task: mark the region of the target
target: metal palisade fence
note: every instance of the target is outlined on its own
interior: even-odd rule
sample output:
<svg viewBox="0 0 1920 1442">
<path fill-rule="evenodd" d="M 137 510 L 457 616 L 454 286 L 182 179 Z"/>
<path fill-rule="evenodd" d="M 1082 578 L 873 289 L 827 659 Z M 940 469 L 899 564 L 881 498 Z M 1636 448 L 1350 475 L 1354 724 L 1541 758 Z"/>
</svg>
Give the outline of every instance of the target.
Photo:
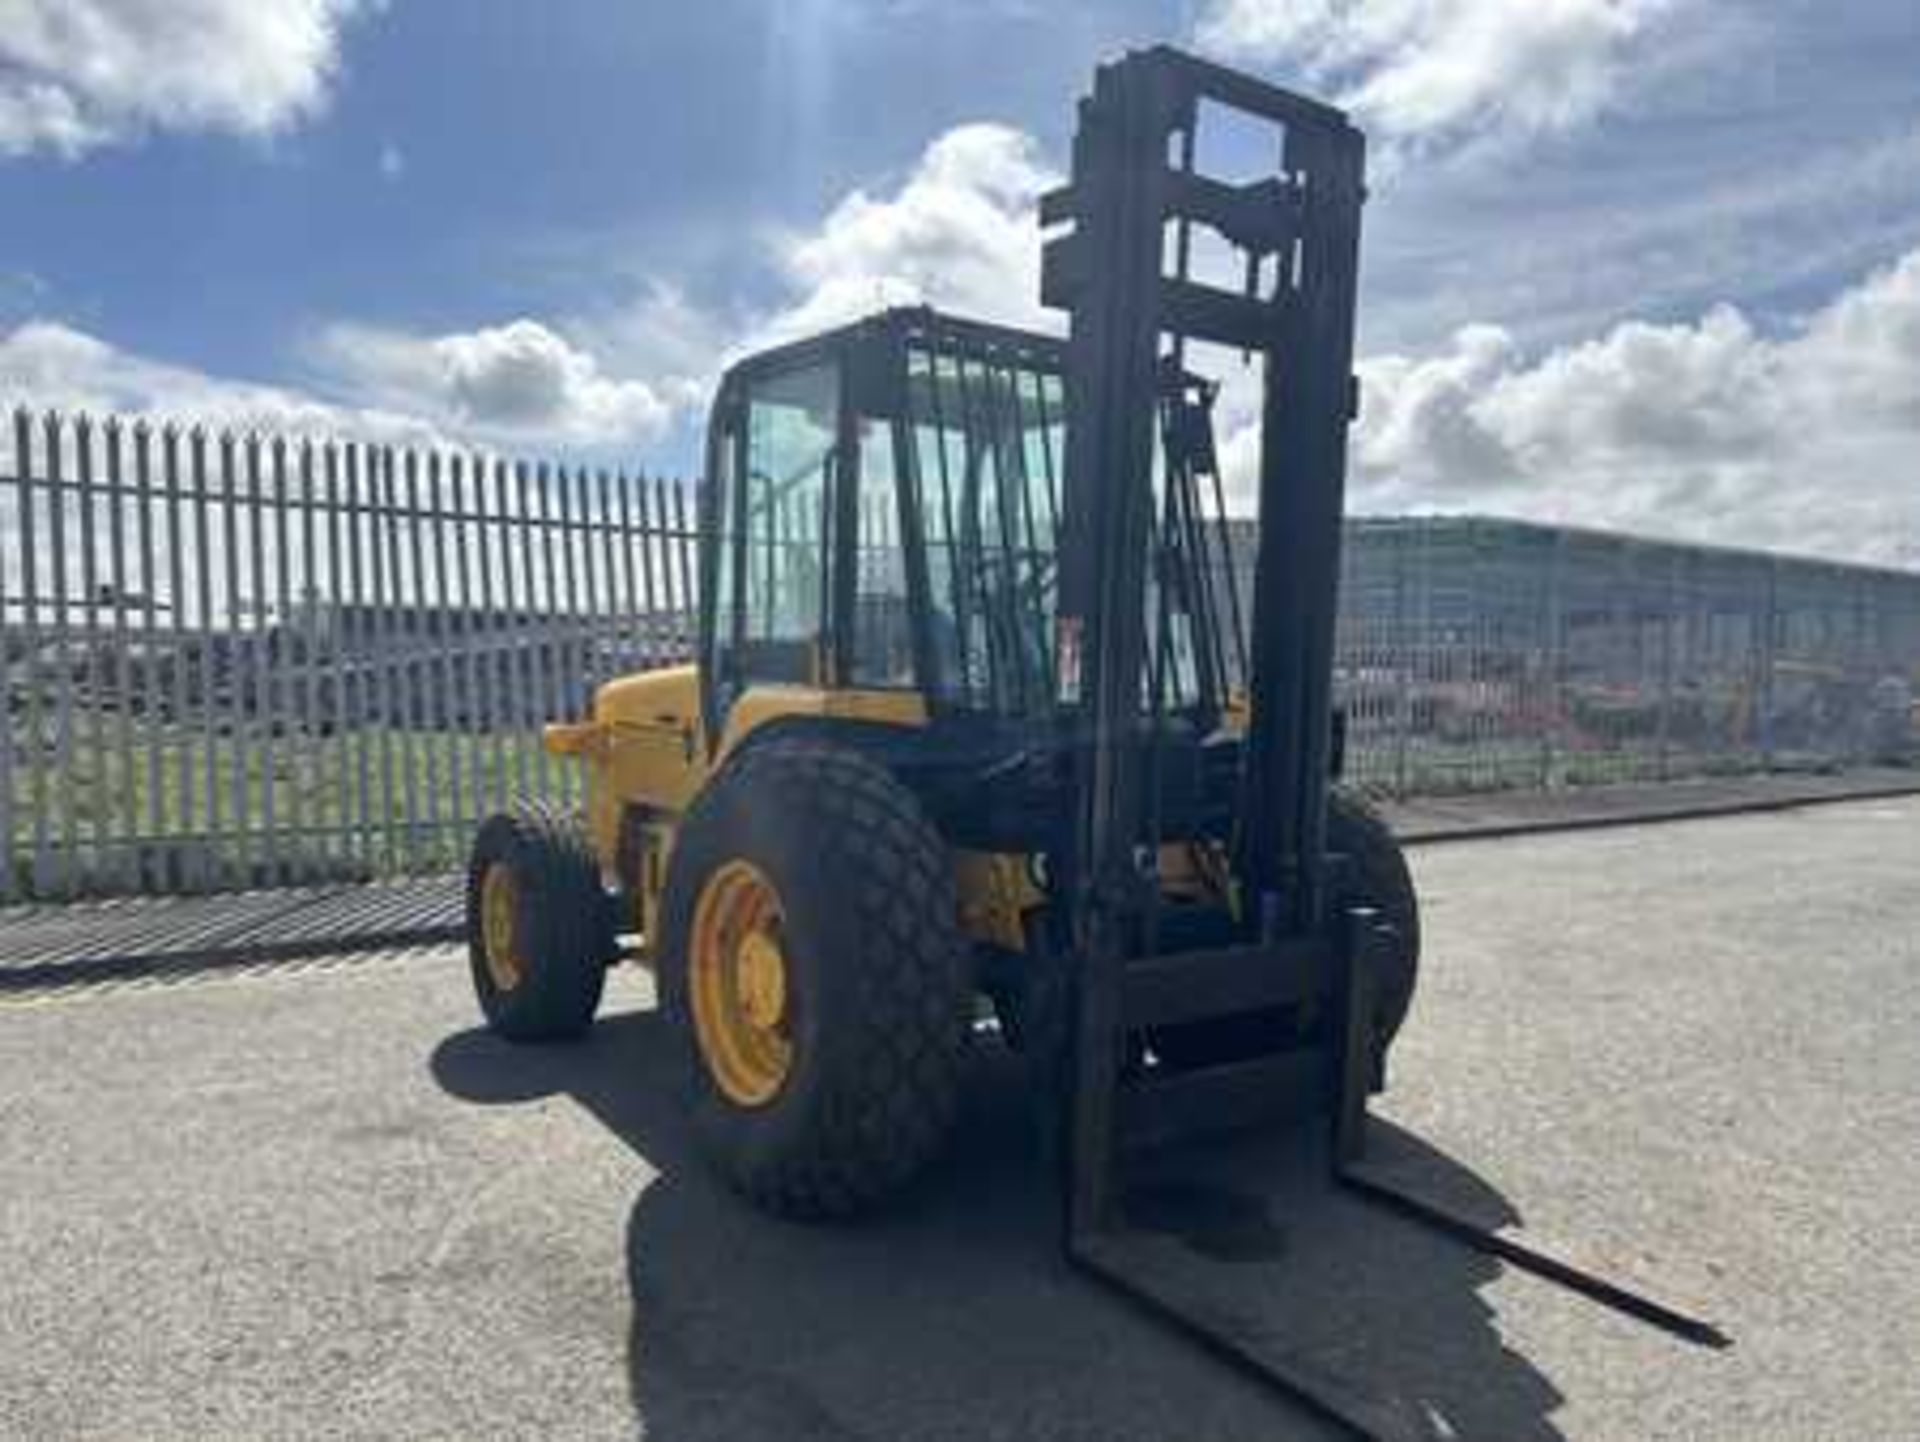
<svg viewBox="0 0 1920 1442">
<path fill-rule="evenodd" d="M 0 735 L 0 901 L 132 891 L 180 891 L 366 878 L 456 865 L 479 818 L 522 794 L 577 800 L 578 772 L 538 745 L 544 721 L 581 715 L 595 686 L 613 676 L 690 657 L 696 594 L 693 489 L 677 481 L 472 455 L 17 413 L 0 446 L 0 642 L 7 723 Z M 1912 761 L 1920 658 L 1920 575 L 1480 519 L 1355 520 L 1348 524 L 1335 681 L 1348 717 L 1348 774 L 1365 788 L 1395 795 L 1672 777 L 1790 765 Z M 1250 565 L 1254 538 L 1232 524 L 1235 564 Z"/>
<path fill-rule="evenodd" d="M 1337 683 L 1347 711 L 1351 774 L 1370 788 L 1397 795 L 1668 779 L 1714 773 L 1913 762 L 1916 682 L 1920 682 L 1920 574 L 1483 518 L 1350 520 L 1344 544 Z"/>
<path fill-rule="evenodd" d="M 12 464 L 0 471 L 0 611 L 8 721 L 0 743 L 0 898 L 225 888 L 365 877 L 451 865 L 465 851 L 475 819 L 520 794 L 576 795 L 578 775 L 538 745 L 546 719 L 580 714 L 594 686 L 613 675 L 690 655 L 694 563 L 692 499 L 682 484 L 638 476 L 348 442 L 314 442 L 16 412 L 10 421 Z"/>
</svg>

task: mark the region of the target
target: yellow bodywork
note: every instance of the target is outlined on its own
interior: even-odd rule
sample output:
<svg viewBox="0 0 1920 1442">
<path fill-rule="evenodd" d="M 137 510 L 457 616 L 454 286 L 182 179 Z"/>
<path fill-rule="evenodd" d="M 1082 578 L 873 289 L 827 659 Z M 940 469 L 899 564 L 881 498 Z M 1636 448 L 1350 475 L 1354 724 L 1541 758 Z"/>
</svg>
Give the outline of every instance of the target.
<svg viewBox="0 0 1920 1442">
<path fill-rule="evenodd" d="M 731 704 L 718 748 L 710 757 L 700 711 L 698 673 L 690 664 L 637 674 L 610 681 L 595 694 L 590 720 L 547 726 L 543 738 L 550 753 L 579 758 L 585 767 L 586 822 L 604 873 L 616 882 L 631 904 L 630 924 L 640 936 L 643 957 L 656 921 L 677 822 L 719 766 L 758 728 L 786 718 L 824 718 L 916 728 L 928 724 L 924 697 L 909 691 L 766 684 L 752 686 Z M 1024 915 L 1043 900 L 1026 856 L 954 850 L 962 929 L 976 940 L 1011 950 L 1025 949 Z"/>
<path fill-rule="evenodd" d="M 578 757 L 585 765 L 586 823 L 604 873 L 617 884 L 632 907 L 629 920 L 647 956 L 678 821 L 718 767 L 758 728 L 787 718 L 824 718 L 916 728 L 928 724 L 924 697 L 908 691 L 773 684 L 754 685 L 732 702 L 718 748 L 710 758 L 704 732 L 696 667 L 684 665 L 631 675 L 606 683 L 595 695 L 590 720 L 547 726 L 544 745 L 553 754 Z M 962 929 L 975 941 L 1017 953 L 1026 950 L 1026 916 L 1044 901 L 1028 855 L 954 849 L 954 866 Z M 1197 895 L 1217 890 L 1219 862 L 1181 844 L 1163 848 L 1160 873 L 1169 895 Z M 1245 698 L 1233 697 L 1222 722 L 1230 728 L 1245 725 Z"/>
</svg>

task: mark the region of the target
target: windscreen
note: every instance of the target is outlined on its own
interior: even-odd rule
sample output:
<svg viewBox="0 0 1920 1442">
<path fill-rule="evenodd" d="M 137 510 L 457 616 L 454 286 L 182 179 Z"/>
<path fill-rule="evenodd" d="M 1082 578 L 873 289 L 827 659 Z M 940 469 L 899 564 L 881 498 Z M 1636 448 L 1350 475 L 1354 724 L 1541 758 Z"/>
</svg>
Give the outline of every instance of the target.
<svg viewBox="0 0 1920 1442">
<path fill-rule="evenodd" d="M 1060 696 L 1055 644 L 1061 511 L 1060 475 L 1067 417 L 1063 375 L 1037 347 L 1002 347 L 921 339 L 907 347 L 908 409 L 899 449 L 912 461 L 904 481 L 918 511 L 926 552 L 935 692 L 949 707 L 1030 718 L 1051 714 Z M 1156 414 L 1154 566 L 1149 587 L 1143 705 L 1155 712 L 1217 708 L 1234 639 L 1232 616 L 1218 594 L 1222 578 L 1233 575 L 1224 553 L 1227 536 L 1201 482 L 1212 469 L 1211 428 L 1199 390 L 1174 381 Z"/>
<path fill-rule="evenodd" d="M 908 348 L 908 423 L 928 572 L 931 640 L 938 693 L 952 705 L 1007 714 L 1039 714 L 1054 697 L 1053 642 L 1059 521 L 1059 465 L 1065 424 L 1060 374 L 975 353 L 917 345 Z"/>
</svg>

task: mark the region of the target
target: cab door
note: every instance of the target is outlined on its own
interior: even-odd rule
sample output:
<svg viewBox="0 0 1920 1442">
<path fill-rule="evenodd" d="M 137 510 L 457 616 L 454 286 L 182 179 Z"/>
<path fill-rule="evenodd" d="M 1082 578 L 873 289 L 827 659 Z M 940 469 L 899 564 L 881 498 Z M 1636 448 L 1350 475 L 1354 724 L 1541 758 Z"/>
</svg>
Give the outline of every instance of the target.
<svg viewBox="0 0 1920 1442">
<path fill-rule="evenodd" d="M 761 685 L 823 687 L 831 683 L 830 617 L 834 614 L 834 549 L 844 447 L 841 365 L 832 354 L 769 372 L 734 379 L 732 394 L 723 399 L 710 449 L 711 515 L 707 533 L 714 586 L 703 623 L 708 699 L 707 734 L 714 745 L 724 733 L 728 711 L 748 688 Z"/>
</svg>

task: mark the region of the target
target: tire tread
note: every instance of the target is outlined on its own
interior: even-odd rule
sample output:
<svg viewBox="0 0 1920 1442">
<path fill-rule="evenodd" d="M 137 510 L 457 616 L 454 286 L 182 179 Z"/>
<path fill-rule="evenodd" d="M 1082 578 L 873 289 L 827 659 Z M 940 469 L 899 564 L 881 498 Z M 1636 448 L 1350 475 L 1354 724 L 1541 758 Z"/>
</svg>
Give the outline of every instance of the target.
<svg viewBox="0 0 1920 1442">
<path fill-rule="evenodd" d="M 707 1139 L 729 1181 L 761 1209 L 802 1220 L 843 1218 L 868 1210 L 898 1194 L 942 1153 L 956 1116 L 972 977 L 957 925 L 957 903 L 947 847 L 911 794 L 884 768 L 852 751 L 820 741 L 765 742 L 736 758 L 697 800 L 684 823 L 677 858 L 742 794 L 755 806 L 803 820 L 814 843 L 816 871 L 838 879 L 843 920 L 834 929 L 844 946 L 853 1002 L 835 1014 L 820 1043 L 823 1088 L 802 1142 L 770 1157 L 730 1143 L 724 1129 L 708 1128 Z M 666 966 L 673 969 L 662 996 L 698 1066 L 684 989 L 685 944 L 699 877 L 676 874 L 669 882 Z"/>
<path fill-rule="evenodd" d="M 467 907 L 469 949 L 475 986 L 490 1027 L 513 1041 L 535 1041 L 576 1037 L 590 1028 L 604 988 L 606 966 L 616 952 L 611 910 L 593 849 L 576 814 L 543 800 L 525 799 L 482 823 L 469 864 Z M 520 945 L 528 960 L 528 974 L 511 993 L 495 989 L 485 966 L 479 902 L 483 874 L 495 861 L 504 861 L 516 870 L 522 905 Z"/>
</svg>

